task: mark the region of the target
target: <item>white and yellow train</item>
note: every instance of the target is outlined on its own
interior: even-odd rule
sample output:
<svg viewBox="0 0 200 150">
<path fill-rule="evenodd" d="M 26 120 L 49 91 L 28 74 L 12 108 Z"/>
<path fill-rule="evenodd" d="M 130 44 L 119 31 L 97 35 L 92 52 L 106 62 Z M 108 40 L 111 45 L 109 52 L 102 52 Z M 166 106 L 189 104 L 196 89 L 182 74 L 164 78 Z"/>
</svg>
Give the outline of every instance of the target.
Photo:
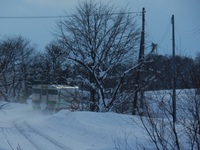
<svg viewBox="0 0 200 150">
<path fill-rule="evenodd" d="M 88 107 L 89 103 L 89 99 L 90 95 L 88 91 L 78 90 L 80 89 L 76 86 L 60 85 L 47 85 L 42 84 L 38 85 L 34 85 L 32 88 L 32 104 L 34 109 L 58 111 L 62 109 L 78 110 L 76 109 L 82 110 L 86 110 Z"/>
</svg>

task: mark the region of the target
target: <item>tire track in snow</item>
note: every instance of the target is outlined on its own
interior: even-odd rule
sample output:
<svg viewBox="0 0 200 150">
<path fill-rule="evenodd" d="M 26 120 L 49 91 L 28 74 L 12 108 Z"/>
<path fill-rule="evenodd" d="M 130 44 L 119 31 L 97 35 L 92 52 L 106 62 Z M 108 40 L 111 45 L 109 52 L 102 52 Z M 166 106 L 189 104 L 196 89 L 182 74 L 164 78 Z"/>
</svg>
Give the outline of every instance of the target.
<svg viewBox="0 0 200 150">
<path fill-rule="evenodd" d="M 20 123 L 22 124 L 17 124 L 15 121 L 14 124 L 21 134 L 23 134 L 29 141 L 30 142 L 37 148 L 35 149 L 41 150 L 46 149 L 51 150 L 49 149 L 56 150 L 54 149 L 58 150 L 60 149 L 63 150 L 70 150 L 70 148 L 66 147 L 66 146 L 59 142 L 47 135 L 41 132 L 34 128 L 25 121 L 23 122 Z"/>
<path fill-rule="evenodd" d="M 34 146 L 37 150 L 41 150 L 36 143 L 33 142 L 27 134 L 26 135 L 22 128 L 18 125 L 17 125 L 15 121 L 13 121 L 13 124 L 14 126 L 19 132 L 21 134 Z"/>
<path fill-rule="evenodd" d="M 11 129 L 3 128 L 2 127 L 2 131 L 4 138 L 7 142 L 11 149 L 14 149 L 12 148 L 16 146 L 10 141 L 9 136 L 10 136 L 9 133 Z"/>
<path fill-rule="evenodd" d="M 7 128 L 3 127 L 1 133 L 2 133 L 3 141 L 0 141 L 5 143 L 7 143 L 3 145 L 8 145 L 8 147 L 12 150 L 14 150 L 20 148 L 21 145 L 24 149 L 24 145 L 23 145 L 25 142 L 26 146 L 27 147 L 34 148 L 34 147 L 26 138 L 25 139 L 23 135 L 19 134 L 19 131 L 14 127 L 8 127 L 10 128 L 6 127 Z"/>
<path fill-rule="evenodd" d="M 24 121 L 25 125 L 31 129 L 36 133 L 45 138 L 49 141 L 53 143 L 60 148 L 64 150 L 72 150 L 70 148 L 64 145 L 56 140 L 45 134 L 39 131 L 31 126 L 25 121 L 25 123 Z"/>
</svg>

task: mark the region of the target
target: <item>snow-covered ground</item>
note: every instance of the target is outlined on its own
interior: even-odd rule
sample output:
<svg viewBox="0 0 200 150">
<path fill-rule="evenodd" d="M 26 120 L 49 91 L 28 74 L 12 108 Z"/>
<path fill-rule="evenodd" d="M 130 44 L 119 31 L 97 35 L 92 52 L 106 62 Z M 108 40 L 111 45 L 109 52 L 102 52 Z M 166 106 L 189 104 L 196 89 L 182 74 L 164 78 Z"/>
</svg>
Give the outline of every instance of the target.
<svg viewBox="0 0 200 150">
<path fill-rule="evenodd" d="M 0 101 L 0 150 L 136 150 L 140 149 L 144 146 L 149 150 L 154 149 L 153 144 L 149 139 L 145 130 L 141 123 L 141 119 L 137 116 L 128 115 L 109 112 L 105 113 L 101 113 L 82 111 L 76 111 L 62 110 L 56 113 L 46 113 L 39 111 L 33 110 L 31 103 L 27 100 L 28 104 L 8 103 Z M 194 98 L 194 90 L 177 90 L 177 116 L 178 118 L 188 112 L 188 106 Z M 161 109 L 158 108 L 161 101 L 170 105 L 171 101 L 170 95 L 171 91 L 166 91 L 163 95 L 163 91 L 157 91 L 148 93 L 146 93 L 145 96 L 150 105 L 158 116 Z"/>
<path fill-rule="evenodd" d="M 137 125 L 140 125 L 138 118 L 130 115 L 125 115 L 113 113 L 99 113 L 78 111 L 76 112 L 72 112 L 68 110 L 63 110 L 59 112 L 52 114 L 45 114 L 41 112 L 32 109 L 31 105 L 25 104 L 7 103 L 0 111 L 0 150 L 38 150 L 36 149 L 45 150 L 58 150 L 62 149 L 67 150 L 115 150 L 119 149 L 122 150 L 128 149 L 128 145 L 133 149 L 138 149 L 139 144 L 145 141 L 146 137 L 144 131 Z M 4 103 L 0 102 L 0 106 Z"/>
</svg>

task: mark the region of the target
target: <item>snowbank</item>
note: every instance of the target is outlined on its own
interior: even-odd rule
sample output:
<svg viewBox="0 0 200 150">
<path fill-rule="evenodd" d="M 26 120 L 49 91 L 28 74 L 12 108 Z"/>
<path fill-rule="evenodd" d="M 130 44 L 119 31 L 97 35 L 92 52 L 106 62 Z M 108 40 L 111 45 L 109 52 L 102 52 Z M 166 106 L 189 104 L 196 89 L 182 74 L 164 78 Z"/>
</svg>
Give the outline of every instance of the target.
<svg viewBox="0 0 200 150">
<path fill-rule="evenodd" d="M 142 141 L 144 138 L 144 132 L 136 123 L 138 119 L 135 117 L 133 122 L 133 116 L 111 113 L 79 112 L 72 112 L 68 110 L 61 110 L 60 112 L 53 114 L 45 114 L 41 112 L 34 111 L 30 105 L 20 104 L 8 104 L 0 113 L 2 123 L 0 123 L 1 128 L 8 127 L 13 128 L 12 121 L 22 122 L 21 123 L 25 122 L 29 125 L 36 131 L 47 137 L 56 141 L 67 147 L 72 150 L 116 150 L 116 147 L 122 150 L 126 148 L 128 142 L 133 148 L 137 149 L 136 145 L 135 141 Z M 5 140 L 4 144 L 0 144 L 4 147 L 9 147 Z M 11 141 L 14 139 L 7 139 L 12 143 L 18 143 L 15 141 Z M 16 137 L 21 138 L 22 134 Z M 23 147 L 22 142 L 19 147 Z M 22 139 L 18 139 L 18 141 L 22 141 Z"/>
</svg>

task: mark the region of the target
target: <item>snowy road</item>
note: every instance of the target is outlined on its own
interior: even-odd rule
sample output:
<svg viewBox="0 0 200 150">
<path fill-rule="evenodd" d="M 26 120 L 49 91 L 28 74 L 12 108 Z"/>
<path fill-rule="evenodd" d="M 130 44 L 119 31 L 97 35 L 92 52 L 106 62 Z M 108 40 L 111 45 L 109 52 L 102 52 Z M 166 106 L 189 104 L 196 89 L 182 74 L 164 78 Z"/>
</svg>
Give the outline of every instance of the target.
<svg viewBox="0 0 200 150">
<path fill-rule="evenodd" d="M 22 145 L 25 147 L 31 147 L 29 148 L 34 149 L 34 147 L 27 139 L 22 136 L 24 135 L 19 134 L 17 129 L 13 126 L 11 126 L 7 123 L 6 122 L 6 126 L 1 127 L 0 133 L 0 137 L 1 145 L 5 145 L 2 147 L 0 147 L 0 149 L 13 149 L 11 150 L 19 149 L 21 144 Z"/>
<path fill-rule="evenodd" d="M 0 126 L 0 150 L 47 150 L 45 149 L 52 150 L 71 150 L 67 146 L 54 139 L 47 134 L 45 134 L 30 125 L 27 120 L 33 116 L 32 114 L 28 114 L 23 112 L 19 114 L 12 114 L 12 118 L 9 111 L 4 110 L 0 110 L 0 119 L 1 117 Z"/>
<path fill-rule="evenodd" d="M 19 133 L 18 129 L 12 125 L 12 123 L 7 122 L 5 123 L 1 123 L 0 138 L 1 144 L 0 149 L 2 150 L 6 149 L 4 150 L 10 150 L 8 149 L 13 150 L 20 149 L 20 150 L 25 148 L 36 149 L 34 146 L 34 145 L 31 144 L 28 139 L 23 136 L 23 135 Z M 3 144 L 3 148 L 2 146 Z"/>
<path fill-rule="evenodd" d="M 42 133 L 38 131 L 29 125 L 26 121 L 21 121 L 23 122 L 14 122 L 14 125 L 17 130 L 38 150 L 42 150 L 46 149 L 51 150 L 66 150 L 70 148 L 68 148 L 54 139 L 49 136 Z"/>
<path fill-rule="evenodd" d="M 6 147 L 4 146 L 4 149 L 9 149 L 7 148 L 14 150 L 18 149 L 22 150 L 26 149 L 37 150 L 46 150 L 44 149 L 53 150 L 70 150 L 70 149 L 58 141 L 57 141 L 49 136 L 39 131 L 38 131 L 29 125 L 26 121 L 22 120 L 17 120 L 10 122 L 1 122 L 0 125 L 0 137 L 1 145 L 7 145 Z M 0 149 L 2 150 L 1 146 Z"/>
</svg>

